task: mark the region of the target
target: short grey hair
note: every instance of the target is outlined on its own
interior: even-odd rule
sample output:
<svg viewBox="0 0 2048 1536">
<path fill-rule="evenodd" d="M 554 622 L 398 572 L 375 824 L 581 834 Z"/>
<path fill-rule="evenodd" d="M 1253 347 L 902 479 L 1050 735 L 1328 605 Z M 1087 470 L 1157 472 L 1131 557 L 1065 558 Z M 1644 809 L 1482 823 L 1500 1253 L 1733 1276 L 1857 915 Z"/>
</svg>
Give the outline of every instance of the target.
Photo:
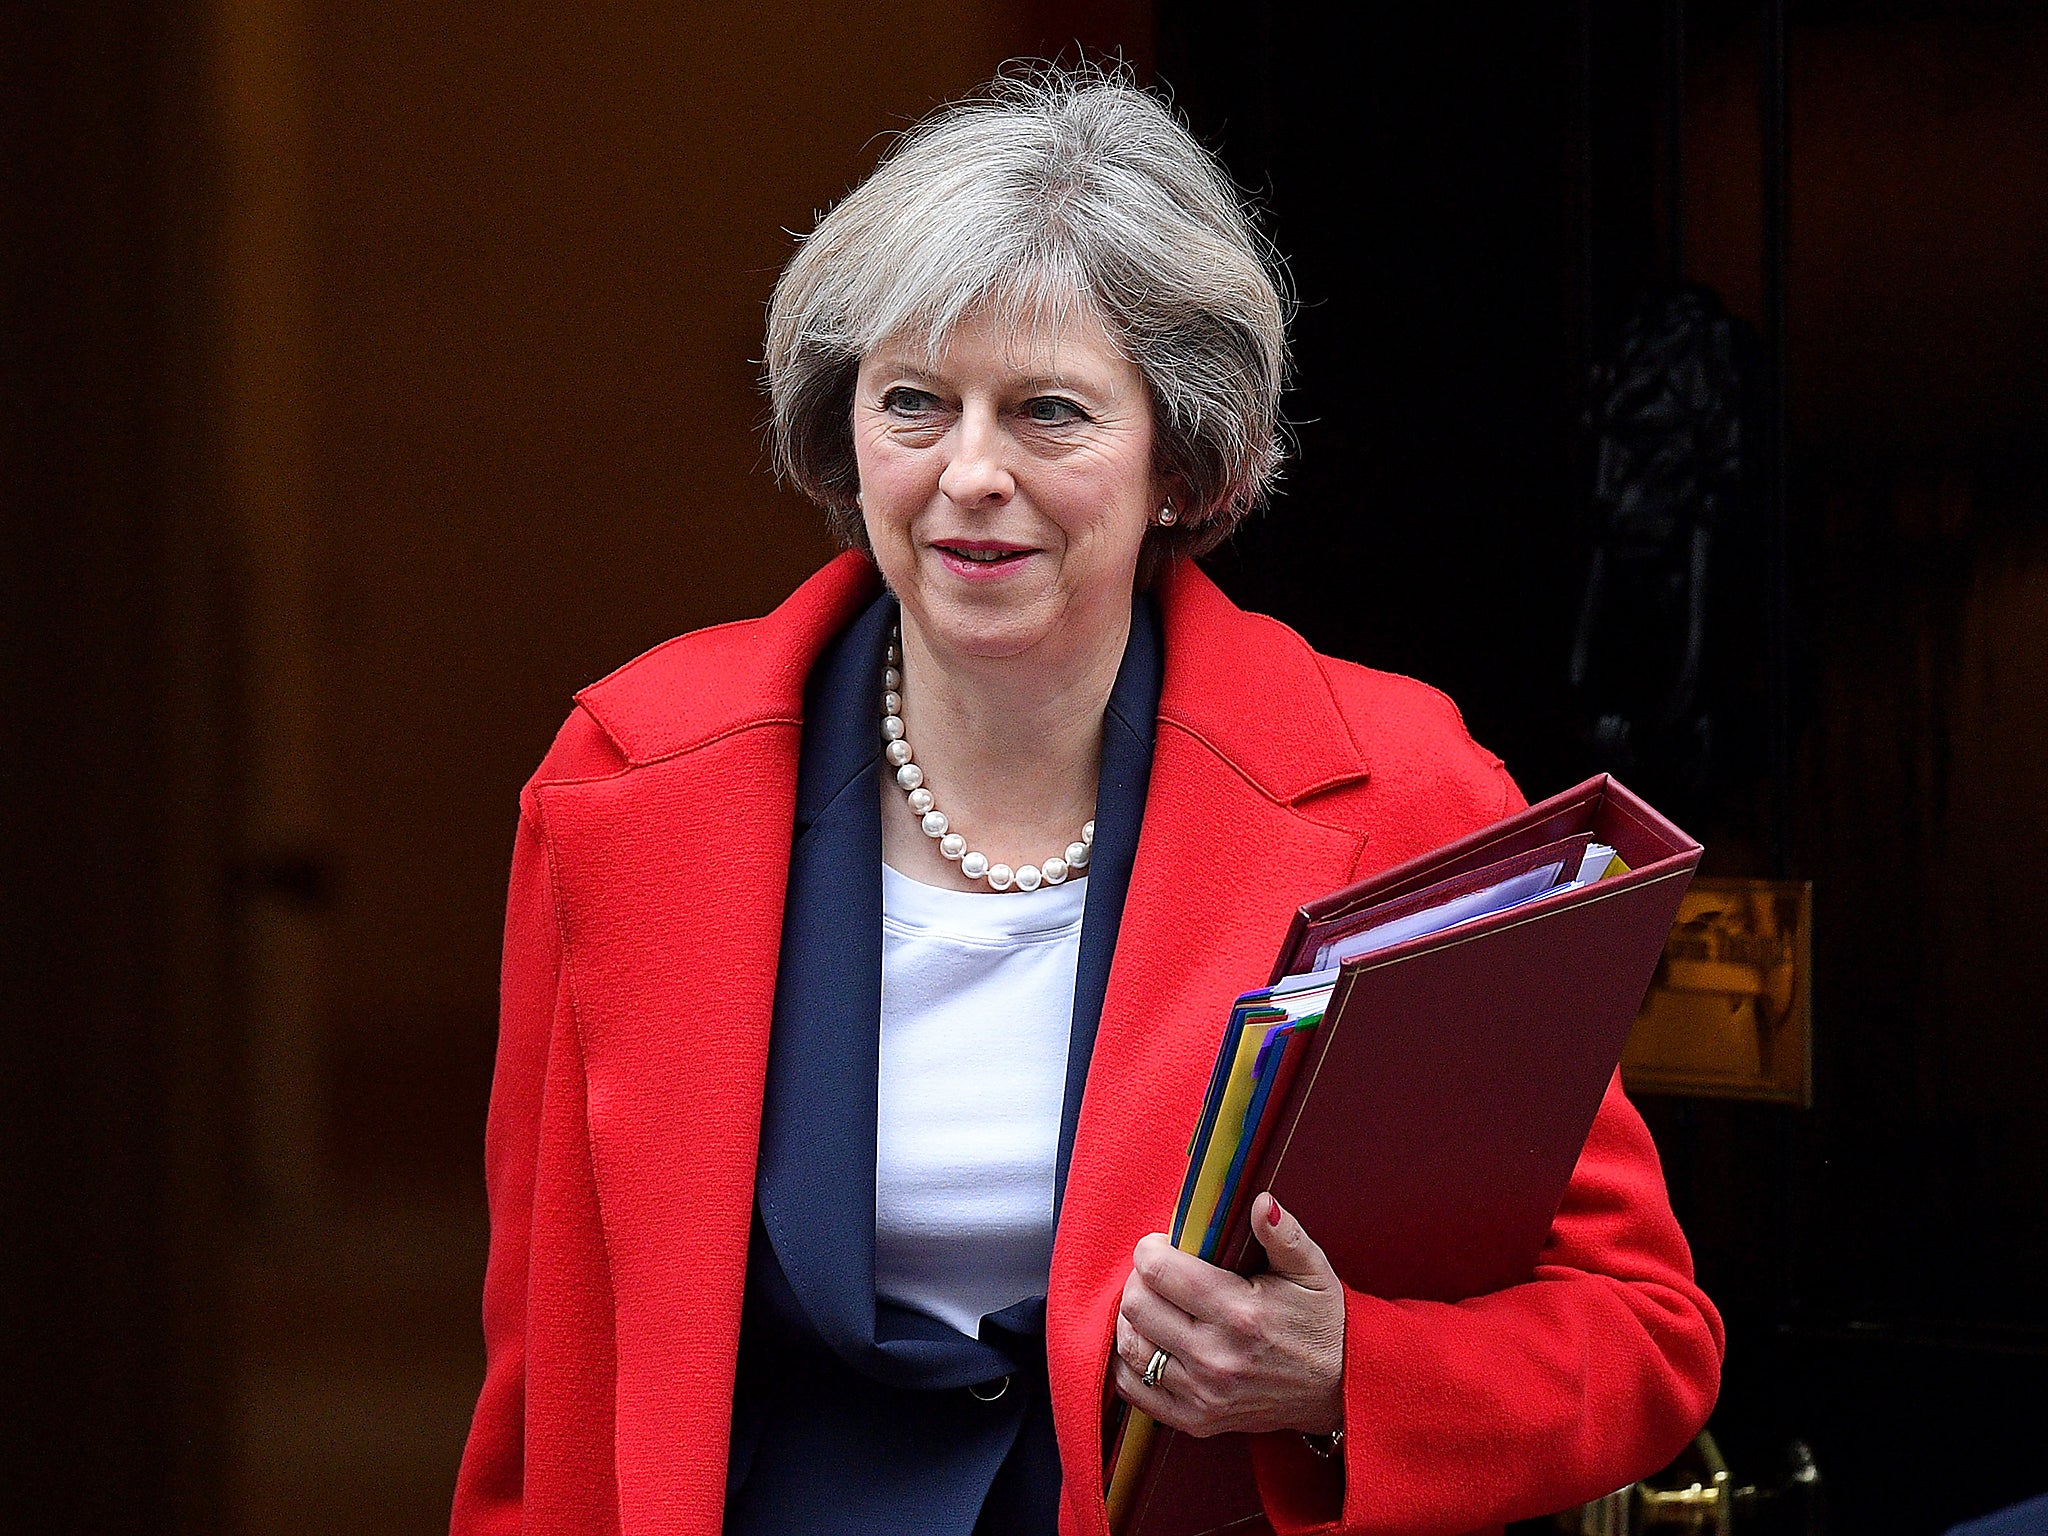
<svg viewBox="0 0 2048 1536">
<path fill-rule="evenodd" d="M 1216 546 L 1268 494 L 1284 456 L 1279 405 L 1288 367 L 1286 324 L 1291 305 L 1283 267 L 1226 172 L 1161 101 L 1106 70 L 1008 69 L 976 95 L 943 107 L 904 133 L 871 176 L 822 219 L 780 276 L 767 309 L 766 370 L 776 471 L 825 508 L 842 540 L 864 548 L 851 422 L 854 385 L 863 354 L 887 338 L 920 337 L 935 355 L 964 316 L 992 307 L 1009 322 L 1059 322 L 1074 302 L 1088 303 L 1149 385 L 1158 470 L 1182 487 L 1176 526 L 1151 531 L 1159 553 L 1200 554 Z"/>
</svg>

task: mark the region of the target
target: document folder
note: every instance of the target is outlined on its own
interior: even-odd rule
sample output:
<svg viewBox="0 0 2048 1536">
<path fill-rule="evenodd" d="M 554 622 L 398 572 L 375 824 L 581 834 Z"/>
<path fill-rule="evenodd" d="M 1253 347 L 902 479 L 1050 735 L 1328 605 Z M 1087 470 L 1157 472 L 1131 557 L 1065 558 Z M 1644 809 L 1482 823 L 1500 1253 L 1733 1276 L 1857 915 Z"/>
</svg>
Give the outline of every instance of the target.
<svg viewBox="0 0 2048 1536">
<path fill-rule="evenodd" d="M 1322 970 L 1331 989 L 1324 1011 L 1281 1042 L 1295 1060 L 1261 1063 L 1269 1102 L 1241 1149 L 1243 1166 L 1210 1235 L 1215 1262 L 1248 1274 L 1264 1262 L 1247 1220 L 1251 1196 L 1265 1188 L 1299 1218 L 1349 1287 L 1390 1299 L 1456 1301 L 1516 1285 L 1531 1275 L 1701 853 L 1699 845 L 1612 778 L 1603 775 L 1435 851 L 1300 908 L 1272 973 L 1276 988 Z M 1119 1536 L 1205 1536 L 1266 1530 L 1244 1436 L 1186 1437 L 1133 1413 L 1112 1448 L 1111 1515 Z M 1495 889 L 1518 903 L 1471 918 L 1446 905 Z M 1555 866 L 1568 882 L 1533 896 L 1505 884 Z M 1408 936 L 1414 914 L 1435 907 L 1452 913 L 1452 926 Z M 1348 947 L 1368 949 L 1331 968 Z"/>
</svg>

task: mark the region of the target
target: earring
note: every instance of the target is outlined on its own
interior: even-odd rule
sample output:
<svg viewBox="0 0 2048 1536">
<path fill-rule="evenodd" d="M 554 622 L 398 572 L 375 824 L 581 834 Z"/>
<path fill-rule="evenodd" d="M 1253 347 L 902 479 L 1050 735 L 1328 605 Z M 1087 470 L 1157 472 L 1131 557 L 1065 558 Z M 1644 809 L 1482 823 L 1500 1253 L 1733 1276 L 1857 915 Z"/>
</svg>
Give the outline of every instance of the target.
<svg viewBox="0 0 2048 1536">
<path fill-rule="evenodd" d="M 1173 526 L 1177 520 L 1177 514 L 1171 503 L 1169 502 L 1162 506 L 1156 515 L 1156 522 L 1158 526 L 1165 527 Z"/>
</svg>

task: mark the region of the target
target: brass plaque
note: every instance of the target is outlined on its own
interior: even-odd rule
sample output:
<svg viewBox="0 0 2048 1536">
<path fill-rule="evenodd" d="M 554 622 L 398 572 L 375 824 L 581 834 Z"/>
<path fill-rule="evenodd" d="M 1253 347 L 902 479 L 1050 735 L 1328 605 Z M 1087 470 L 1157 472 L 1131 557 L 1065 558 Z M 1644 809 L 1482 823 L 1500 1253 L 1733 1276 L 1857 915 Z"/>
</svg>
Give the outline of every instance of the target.
<svg viewBox="0 0 2048 1536">
<path fill-rule="evenodd" d="M 1811 886 L 1808 882 L 1699 878 L 1685 894 L 1654 980 L 1623 1052 L 1622 1071 L 1629 1092 L 1734 1098 L 1811 1106 Z"/>
</svg>

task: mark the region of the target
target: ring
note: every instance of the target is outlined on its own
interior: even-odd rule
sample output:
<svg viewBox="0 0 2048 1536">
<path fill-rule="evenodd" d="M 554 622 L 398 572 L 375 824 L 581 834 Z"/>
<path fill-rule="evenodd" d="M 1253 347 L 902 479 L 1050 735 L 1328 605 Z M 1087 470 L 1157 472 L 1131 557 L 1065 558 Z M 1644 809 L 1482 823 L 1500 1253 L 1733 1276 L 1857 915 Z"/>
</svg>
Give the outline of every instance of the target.
<svg viewBox="0 0 2048 1536">
<path fill-rule="evenodd" d="M 1168 1352 L 1163 1349 L 1155 1349 L 1142 1375 L 1145 1385 L 1154 1389 L 1160 1388 L 1164 1368 L 1172 1358 Z"/>
</svg>

